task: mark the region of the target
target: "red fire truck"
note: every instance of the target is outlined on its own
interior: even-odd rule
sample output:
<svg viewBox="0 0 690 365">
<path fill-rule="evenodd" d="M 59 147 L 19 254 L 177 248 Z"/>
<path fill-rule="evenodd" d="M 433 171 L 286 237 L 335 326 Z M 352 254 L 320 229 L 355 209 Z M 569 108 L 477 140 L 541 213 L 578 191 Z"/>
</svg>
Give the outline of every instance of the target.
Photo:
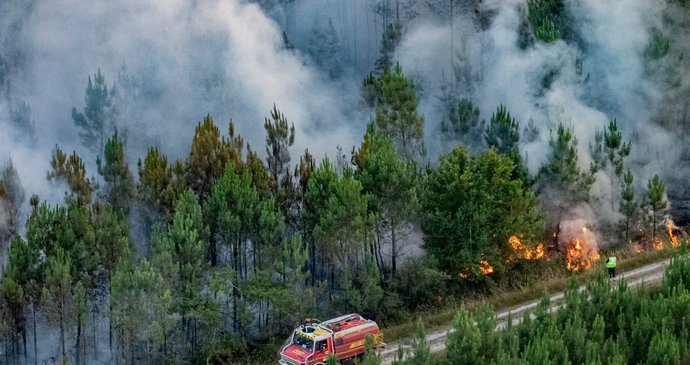
<svg viewBox="0 0 690 365">
<path fill-rule="evenodd" d="M 379 348 L 386 347 L 383 341 L 383 335 L 375 321 L 363 318 L 360 314 L 350 314 L 322 322 L 312 320 L 295 329 L 288 343 L 281 349 L 279 364 L 284 365 L 322 365 L 326 363 L 329 355 L 334 354 L 339 362 L 344 362 L 363 355 L 365 351 L 365 340 L 367 336 L 372 336 L 374 347 Z"/>
</svg>

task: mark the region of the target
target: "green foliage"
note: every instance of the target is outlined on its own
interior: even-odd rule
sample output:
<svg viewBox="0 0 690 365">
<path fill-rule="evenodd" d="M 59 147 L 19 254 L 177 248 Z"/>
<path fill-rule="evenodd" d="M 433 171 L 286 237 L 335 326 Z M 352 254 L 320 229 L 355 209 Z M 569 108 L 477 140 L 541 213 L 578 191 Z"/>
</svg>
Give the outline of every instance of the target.
<svg viewBox="0 0 690 365">
<path fill-rule="evenodd" d="M 149 214 L 152 214 L 151 220 L 155 220 L 163 218 L 167 221 L 172 217 L 174 202 L 178 194 L 174 180 L 172 167 L 168 165 L 167 157 L 161 153 L 159 149 L 154 147 L 150 147 L 143 162 L 140 158 L 137 162 L 139 178 L 137 189 L 138 197 L 142 204 L 149 209 Z"/>
<path fill-rule="evenodd" d="M 475 323 L 474 318 L 470 312 L 463 305 L 458 311 L 455 316 L 452 323 L 452 330 L 448 335 L 446 345 L 447 358 L 445 364 L 449 365 L 458 363 L 469 364 L 475 364 L 482 363 L 483 354 L 479 352 L 482 345 L 481 340 L 481 334 L 479 329 Z"/>
<path fill-rule="evenodd" d="M 622 141 L 622 134 L 618 129 L 616 119 L 612 119 L 603 134 L 603 145 L 607 163 L 611 168 L 613 175 L 620 178 L 623 171 L 623 160 L 630 154 L 631 148 L 630 142 L 626 143 Z"/>
<path fill-rule="evenodd" d="M 624 184 L 622 180 L 624 165 L 624 160 L 631 152 L 631 142 L 623 142 L 622 134 L 618 129 L 616 119 L 612 119 L 603 133 L 599 132 L 595 133 L 595 144 L 593 157 L 594 161 L 592 169 L 605 168 L 610 178 L 610 201 L 612 210 L 614 210 L 616 201 L 618 196 L 616 189 L 618 186 Z"/>
<path fill-rule="evenodd" d="M 648 224 L 651 225 L 651 234 L 652 240 L 656 238 L 657 230 L 662 217 L 666 210 L 668 205 L 666 195 L 665 185 L 659 176 L 656 175 L 648 181 L 646 197 L 644 207 L 648 216 Z"/>
<path fill-rule="evenodd" d="M 8 244 L 9 238 L 17 232 L 19 225 L 19 216 L 20 208 L 24 201 L 25 197 L 25 193 L 16 169 L 10 160 L 5 167 L 0 170 L 0 243 Z"/>
<path fill-rule="evenodd" d="M 632 172 L 628 169 L 626 173 L 623 175 L 622 184 L 620 205 L 619 209 L 625 218 L 625 234 L 624 238 L 627 243 L 630 235 L 631 223 L 637 215 L 638 211 L 638 205 L 636 198 L 635 189 L 633 185 L 633 177 Z"/>
<path fill-rule="evenodd" d="M 130 202 L 134 194 L 134 182 L 126 160 L 124 144 L 120 138 L 116 129 L 112 137 L 105 143 L 104 159 L 97 158 L 98 171 L 102 175 L 105 182 L 105 191 L 106 201 L 112 205 L 115 209 L 126 214 L 129 210 Z"/>
<path fill-rule="evenodd" d="M 528 0 L 528 19 L 531 26 L 538 41 L 546 43 L 552 43 L 562 38 L 567 39 L 572 36 L 572 31 L 569 29 L 566 11 L 566 3 L 562 0 Z"/>
<path fill-rule="evenodd" d="M 202 211 L 195 195 L 189 190 L 181 194 L 175 206 L 175 215 L 167 233 L 167 237 L 175 251 L 175 261 L 179 268 L 177 283 L 178 291 L 188 300 L 193 300 L 201 288 L 206 265 L 205 254 L 205 249 L 208 238 L 208 229 L 205 225 L 202 218 Z"/>
<path fill-rule="evenodd" d="M 209 222 L 212 235 L 209 242 L 208 253 L 212 266 L 216 266 L 219 247 L 223 242 L 229 245 L 233 251 L 233 268 L 241 270 L 238 256 L 247 240 L 251 239 L 256 231 L 254 223 L 261 211 L 259 196 L 251 181 L 251 176 L 237 174 L 233 168 L 229 167 L 212 189 L 211 195 L 204 206 L 205 221 Z M 284 226 L 281 220 L 281 227 L 275 227 L 277 231 Z"/>
<path fill-rule="evenodd" d="M 654 30 L 648 43 L 644 51 L 644 57 L 652 61 L 661 59 L 667 55 L 670 49 L 670 39 L 666 37 L 658 30 Z"/>
<path fill-rule="evenodd" d="M 229 138 L 222 136 L 220 130 L 215 124 L 211 116 L 207 115 L 196 127 L 190 153 L 184 164 L 184 173 L 186 184 L 190 189 L 196 193 L 202 203 L 210 196 L 213 185 L 223 174 L 229 164 L 233 166 L 235 170 L 240 171 L 242 167 L 241 157 L 244 146 L 244 140 L 239 136 L 235 136 L 233 123 L 229 123 Z"/>
<path fill-rule="evenodd" d="M 480 271 L 480 261 L 485 260 L 494 266 L 495 274 L 500 275 L 508 269 L 506 265 L 508 257 L 512 252 L 507 239 L 512 235 L 520 235 L 529 243 L 541 234 L 543 227 L 543 219 L 532 193 L 523 187 L 522 181 L 513 177 L 514 166 L 510 159 L 497 153 L 492 149 L 470 158 L 464 149 L 456 148 L 450 154 L 442 156 L 439 169 L 430 171 L 427 179 L 426 194 L 422 200 L 425 214 L 422 227 L 426 235 L 425 239 L 426 249 L 439 261 L 439 267 L 453 277 L 469 279 L 476 282 L 484 282 L 488 279 Z"/>
<path fill-rule="evenodd" d="M 101 73 L 100 68 L 93 76 L 93 82 L 90 75 L 85 93 L 85 107 L 83 112 L 79 112 L 74 106 L 72 109 L 72 121 L 82 130 L 79 135 L 84 145 L 88 148 L 100 155 L 104 148 L 105 136 L 114 129 L 117 112 L 116 108 L 113 104 L 112 95 L 112 90 L 109 91 L 105 81 L 105 77 Z"/>
<path fill-rule="evenodd" d="M 381 365 L 381 359 L 374 347 L 374 338 L 370 335 L 365 338 L 365 344 L 366 350 L 363 361 L 359 365 Z"/>
<path fill-rule="evenodd" d="M 445 364 L 470 363 L 515 364 L 624 364 L 628 363 L 645 364 L 680 364 L 687 355 L 687 328 L 690 311 L 687 277 L 690 273 L 690 260 L 684 256 L 677 256 L 667 268 L 666 277 L 659 291 L 637 290 L 632 292 L 622 280 L 615 288 L 602 273 L 587 285 L 584 291 L 580 290 L 580 284 L 572 279 L 565 292 L 565 303 L 553 314 L 548 297 L 541 301 L 533 313 L 526 314 L 522 322 L 515 326 L 508 326 L 504 331 L 495 331 L 495 314 L 488 308 L 484 307 L 474 316 L 461 306 L 453 322 L 453 330 L 448 334 Z"/>
<path fill-rule="evenodd" d="M 336 358 L 335 354 L 330 354 L 327 359 L 326 365 L 338 365 L 337 356 Z"/>
<path fill-rule="evenodd" d="M 444 113 L 441 122 L 441 131 L 446 139 L 463 141 L 465 144 L 470 145 L 477 143 L 480 139 L 482 131 L 484 128 L 484 121 L 480 119 L 480 110 L 470 100 L 464 99 L 457 101 L 455 95 L 444 89 L 444 95 L 442 101 L 442 105 Z"/>
<path fill-rule="evenodd" d="M 420 206 L 418 195 L 420 177 L 413 162 L 399 158 L 396 154 L 391 139 L 378 133 L 374 125 L 370 123 L 359 150 L 353 153 L 352 160 L 357 169 L 354 177 L 362 184 L 363 192 L 369 196 L 368 208 L 377 217 L 377 244 L 373 245 L 374 255 L 379 259 L 382 255 L 379 248 L 382 242 L 390 242 L 391 250 L 387 256 L 391 257 L 390 276 L 395 277 L 397 270 L 397 262 L 400 255 L 400 241 L 409 234 L 411 224 L 416 221 Z M 383 266 L 382 260 L 377 260 L 378 266 Z"/>
<path fill-rule="evenodd" d="M 45 286 L 43 287 L 42 298 L 43 299 L 42 308 L 48 322 L 58 326 L 59 332 L 62 357 L 66 356 L 66 337 L 69 323 L 73 317 L 72 307 L 73 303 L 72 282 L 73 278 L 70 273 L 72 266 L 71 258 L 65 254 L 63 250 L 59 249 L 54 256 L 48 259 L 46 266 Z"/>
<path fill-rule="evenodd" d="M 402 25 L 398 22 L 396 22 L 387 24 L 385 29 L 382 34 L 380 53 L 380 57 L 376 62 L 376 69 L 385 72 L 386 69 L 390 68 L 393 64 L 392 56 L 400 42 L 402 38 Z"/>
<path fill-rule="evenodd" d="M 559 219 L 564 211 L 577 204 L 590 200 L 590 189 L 595 180 L 593 168 L 588 171 L 582 171 L 579 166 L 577 140 L 570 129 L 559 123 L 556 135 L 552 135 L 549 144 L 551 150 L 548 161 L 541 169 L 537 177 L 537 188 L 541 199 L 546 211 Z"/>
<path fill-rule="evenodd" d="M 398 153 L 405 159 L 415 160 L 424 156 L 424 118 L 417 112 L 418 103 L 414 84 L 412 80 L 404 75 L 401 65 L 397 64 L 394 68 L 385 68 L 382 75 L 376 82 L 380 91 L 379 100 L 376 106 L 375 122 L 381 134 L 390 137 L 396 147 Z"/>
<path fill-rule="evenodd" d="M 69 192 L 65 191 L 65 202 L 75 201 L 82 204 L 86 204 L 91 202 L 91 195 L 94 189 L 94 183 L 88 178 L 84 162 L 74 151 L 72 155 L 68 156 L 57 146 L 54 148 L 51 164 L 51 171 L 49 171 L 47 176 L 48 180 L 62 183 L 66 183 L 67 187 L 69 188 Z"/>
<path fill-rule="evenodd" d="M 513 176 L 520 178 L 524 182 L 526 186 L 531 185 L 526 167 L 524 165 L 518 148 L 519 136 L 519 123 L 514 119 L 503 105 L 500 105 L 492 116 L 490 123 L 485 131 L 484 138 L 488 146 L 494 148 L 500 153 L 509 156 L 515 165 Z"/>
<path fill-rule="evenodd" d="M 269 182 L 274 197 L 284 217 L 292 223 L 297 219 L 293 215 L 296 215 L 297 194 L 290 169 L 289 163 L 291 160 L 289 152 L 289 148 L 294 144 L 295 134 L 294 124 L 288 125 L 287 118 L 274 106 L 271 112 L 271 119 L 265 118 L 264 127 L 266 131 L 266 147 L 268 171 L 271 178 Z"/>
<path fill-rule="evenodd" d="M 405 365 L 426 365 L 430 364 L 431 360 L 431 354 L 430 347 L 427 341 L 423 323 L 420 318 L 417 322 L 417 329 L 411 340 L 412 352 L 411 356 L 405 361 Z"/>
<path fill-rule="evenodd" d="M 400 297 L 401 301 L 406 304 L 409 309 L 413 310 L 419 307 L 423 308 L 427 307 L 432 308 L 441 304 L 449 299 L 447 291 L 449 276 L 435 268 L 436 264 L 432 262 L 430 258 L 411 258 L 400 271 L 392 283 L 391 286 Z"/>
</svg>

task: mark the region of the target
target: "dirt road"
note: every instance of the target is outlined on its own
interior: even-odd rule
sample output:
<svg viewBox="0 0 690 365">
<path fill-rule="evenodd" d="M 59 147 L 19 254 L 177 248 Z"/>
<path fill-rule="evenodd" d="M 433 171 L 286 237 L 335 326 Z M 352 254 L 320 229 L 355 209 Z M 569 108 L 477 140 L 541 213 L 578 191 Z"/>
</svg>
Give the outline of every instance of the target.
<svg viewBox="0 0 690 365">
<path fill-rule="evenodd" d="M 626 272 L 620 273 L 614 280 L 626 280 L 630 288 L 645 283 L 655 283 L 660 281 L 663 277 L 666 267 L 670 262 L 670 260 L 663 261 L 651 264 Z M 525 313 L 535 309 L 542 298 L 528 302 L 506 309 L 502 310 L 497 313 L 497 329 L 505 328 L 509 315 L 512 319 L 512 323 L 517 324 L 521 321 Z M 386 348 L 380 352 L 382 360 L 382 365 L 392 364 L 398 352 L 398 349 L 401 345 L 404 351 L 410 351 L 410 339 L 406 338 L 399 341 L 389 343 Z M 432 352 L 439 352 L 445 350 L 445 341 L 448 334 L 452 330 L 450 326 L 435 330 L 427 334 L 427 341 L 429 344 Z M 564 297 L 564 292 L 559 292 L 550 296 L 550 300 L 551 304 L 550 311 L 554 311 L 561 307 Z M 579 289 L 584 291 L 584 285 Z"/>
</svg>

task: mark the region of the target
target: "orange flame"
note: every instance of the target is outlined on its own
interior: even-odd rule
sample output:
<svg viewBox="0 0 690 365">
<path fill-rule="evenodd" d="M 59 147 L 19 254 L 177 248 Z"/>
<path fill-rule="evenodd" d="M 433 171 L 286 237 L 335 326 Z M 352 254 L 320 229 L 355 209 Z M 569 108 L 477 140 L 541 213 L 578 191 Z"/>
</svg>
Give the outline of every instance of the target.
<svg viewBox="0 0 690 365">
<path fill-rule="evenodd" d="M 670 241 L 672 247 L 676 248 L 680 246 L 680 239 L 678 236 L 673 233 L 675 227 L 677 229 L 673 221 L 669 218 L 666 222 L 667 229 L 667 233 L 669 237 Z"/>
<path fill-rule="evenodd" d="M 480 263 L 480 267 L 479 267 L 482 274 L 486 275 L 490 274 L 494 272 L 494 268 L 490 265 L 488 261 L 484 260 L 481 260 Z"/>
<path fill-rule="evenodd" d="M 577 271 L 591 269 L 593 262 L 599 260 L 600 256 L 595 248 L 589 248 L 586 242 L 582 241 L 578 238 L 574 238 L 567 244 L 567 269 L 573 271 Z"/>
<path fill-rule="evenodd" d="M 523 244 L 517 236 L 510 236 L 508 241 L 511 246 L 515 252 L 519 259 L 534 260 L 541 259 L 545 255 L 544 247 L 542 243 L 540 243 L 532 249 Z"/>
</svg>

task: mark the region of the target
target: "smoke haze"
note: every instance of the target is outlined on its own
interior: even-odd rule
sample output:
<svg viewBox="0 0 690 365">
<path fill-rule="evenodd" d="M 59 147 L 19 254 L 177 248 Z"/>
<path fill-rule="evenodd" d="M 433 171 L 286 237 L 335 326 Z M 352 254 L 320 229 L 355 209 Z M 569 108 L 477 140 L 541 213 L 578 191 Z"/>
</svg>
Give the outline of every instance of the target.
<svg viewBox="0 0 690 365">
<path fill-rule="evenodd" d="M 638 192 L 644 191 L 647 180 L 657 173 L 668 181 L 669 198 L 681 223 L 690 221 L 690 191 L 686 191 L 690 154 L 687 144 L 689 116 L 690 79 L 687 75 L 690 33 L 686 12 L 665 1 L 633 0 L 566 0 L 576 40 L 533 45 L 521 50 L 518 44 L 520 21 L 527 7 L 527 0 L 422 0 L 254 0 L 168 0 L 145 2 L 137 0 L 94 1 L 64 0 L 5 0 L 0 7 L 0 161 L 12 160 L 28 198 L 33 193 L 54 204 L 63 202 L 64 186 L 53 186 L 45 179 L 55 145 L 70 154 L 74 149 L 85 161 L 90 175 L 96 175 L 95 154 L 83 146 L 71 116 L 72 107 L 83 111 L 86 80 L 100 70 L 109 88 L 115 85 L 119 111 L 117 125 L 124 135 L 131 168 L 152 144 L 172 159 L 187 156 L 196 124 L 209 113 L 225 134 L 230 121 L 256 152 L 265 148 L 263 123 L 274 103 L 296 127 L 296 141 L 291 150 L 293 163 L 307 147 L 315 157 L 335 156 L 337 145 L 347 152 L 359 143 L 372 113 L 361 105 L 360 86 L 363 77 L 374 70 L 385 25 L 399 18 L 404 26 L 403 37 L 393 57 L 414 80 L 425 121 L 425 140 L 431 164 L 451 146 L 440 142 L 442 87 L 451 87 L 456 94 L 478 105 L 482 119 L 488 120 L 502 103 L 523 127 L 532 122 L 540 133 L 532 140 L 521 139 L 520 149 L 532 174 L 548 159 L 548 141 L 560 122 L 573 129 L 577 138 L 581 168 L 588 168 L 591 159 L 587 144 L 615 118 L 626 142 L 632 140 L 632 153 L 625 164 L 633 171 Z M 611 177 L 599 171 L 593 193 L 598 199 L 590 206 L 576 207 L 564 221 L 597 229 L 596 220 L 614 221 L 620 217 L 610 204 Z M 654 33 L 670 39 L 670 54 L 653 61 L 644 54 Z M 26 218 L 29 202 L 25 202 L 21 222 Z M 283 31 L 295 49 L 285 44 Z M 43 328 L 48 337 L 55 334 Z"/>
</svg>

